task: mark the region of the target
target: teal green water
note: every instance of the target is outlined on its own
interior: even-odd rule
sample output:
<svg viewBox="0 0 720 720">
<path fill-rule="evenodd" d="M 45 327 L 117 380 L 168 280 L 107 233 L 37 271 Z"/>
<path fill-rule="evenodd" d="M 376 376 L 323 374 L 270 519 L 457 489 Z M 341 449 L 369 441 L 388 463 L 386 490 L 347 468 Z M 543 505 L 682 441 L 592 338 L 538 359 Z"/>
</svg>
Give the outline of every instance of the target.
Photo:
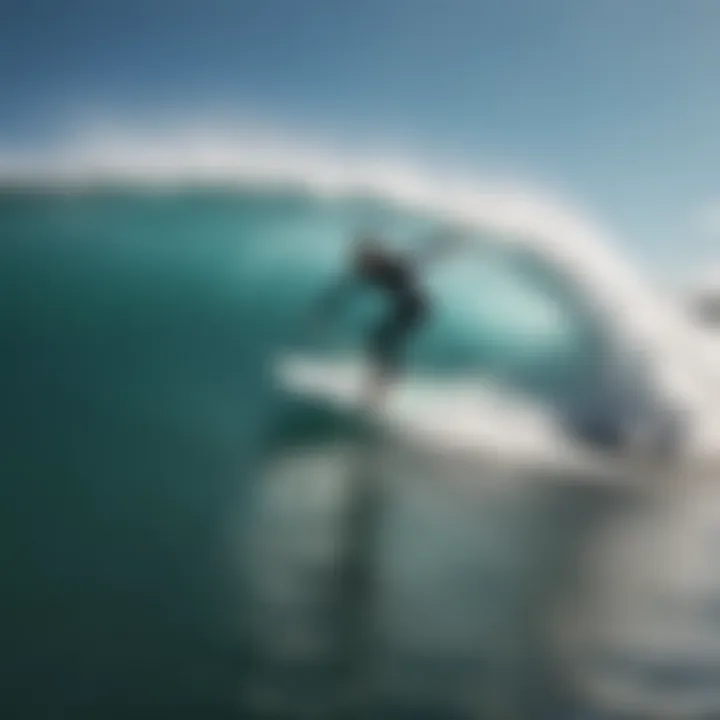
<svg viewBox="0 0 720 720">
<path fill-rule="evenodd" d="M 255 575 L 247 570 L 251 529 L 265 492 L 279 472 L 321 478 L 343 432 L 342 420 L 316 408 L 291 404 L 274 386 L 267 370 L 279 351 L 308 342 L 298 330 L 309 301 L 340 265 L 348 235 L 358 227 L 381 227 L 403 244 L 438 222 L 366 200 L 324 201 L 290 193 L 195 191 L 167 193 L 117 189 L 93 192 L 7 192 L 0 197 L 0 311 L 5 339 L 0 365 L 0 425 L 3 436 L 0 533 L 5 572 L 2 617 L 6 717 L 203 718 L 247 716 L 258 681 L 274 698 L 300 704 L 303 670 L 262 650 L 268 644 L 252 620 Z M 533 607 L 550 597 L 570 559 L 558 549 L 606 504 L 593 496 L 550 493 L 513 505 L 461 514 L 463 499 L 448 500 L 439 487 L 395 500 L 388 546 L 398 578 L 422 558 L 437 558 L 443 547 L 447 560 L 427 569 L 427 595 L 451 581 L 471 618 L 496 618 L 498 628 L 524 628 L 523 652 L 502 673 L 519 717 L 555 717 L 569 701 L 567 688 L 546 666 L 543 647 L 533 636 Z M 435 304 L 433 319 L 411 349 L 411 366 L 447 373 L 498 373 L 508 384 L 561 405 L 593 383 L 599 339 L 583 308 L 534 290 L 501 255 L 482 252 L 428 278 Z M 452 654 L 439 640 L 428 649 L 386 651 L 409 673 L 467 675 L 466 686 L 478 689 L 499 668 L 492 642 Z M 400 716 L 469 717 L 450 699 L 468 692 L 465 685 L 415 699 L 389 689 L 375 701 Z M 328 354 L 354 345 L 375 305 L 361 301 L 323 348 Z M 287 500 L 298 513 L 299 539 L 273 527 L 273 510 L 260 535 L 300 545 L 332 508 L 311 510 Z M 308 662 L 307 684 L 319 698 L 336 682 Z M 303 448 L 318 446 L 319 469 L 302 470 Z M 488 566 L 477 551 L 498 544 L 506 549 Z M 436 535 L 427 536 L 422 513 L 437 523 Z M 438 600 L 437 615 L 455 611 Z M 449 543 L 452 527 L 465 529 Z"/>
</svg>

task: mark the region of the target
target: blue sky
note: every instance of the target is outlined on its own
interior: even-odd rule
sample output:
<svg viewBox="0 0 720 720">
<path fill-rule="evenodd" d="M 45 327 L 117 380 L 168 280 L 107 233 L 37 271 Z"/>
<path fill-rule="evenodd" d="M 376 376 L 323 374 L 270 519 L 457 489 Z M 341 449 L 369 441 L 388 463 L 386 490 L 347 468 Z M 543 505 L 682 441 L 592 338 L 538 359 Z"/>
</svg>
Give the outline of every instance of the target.
<svg viewBox="0 0 720 720">
<path fill-rule="evenodd" d="M 577 200 L 644 254 L 653 253 L 661 266 L 693 252 L 703 257 L 714 252 L 697 226 L 705 207 L 720 199 L 720 3 L 713 0 L 278 0 L 4 0 L 0 14 L 0 143 L 29 145 L 47 139 L 75 112 L 91 109 L 129 119 L 161 111 L 183 117 L 220 110 L 246 113 L 287 129 L 304 128 L 349 140 L 377 139 L 417 149 L 422 157 L 456 159 L 479 170 L 501 166 Z"/>
</svg>

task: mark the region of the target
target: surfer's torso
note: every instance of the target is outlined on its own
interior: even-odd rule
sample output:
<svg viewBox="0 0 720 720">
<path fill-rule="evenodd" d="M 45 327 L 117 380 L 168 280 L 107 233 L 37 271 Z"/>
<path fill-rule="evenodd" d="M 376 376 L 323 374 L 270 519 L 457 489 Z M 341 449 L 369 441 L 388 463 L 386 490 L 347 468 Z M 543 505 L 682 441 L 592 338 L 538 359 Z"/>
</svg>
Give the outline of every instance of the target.
<svg viewBox="0 0 720 720">
<path fill-rule="evenodd" d="M 355 267 L 358 278 L 372 287 L 388 295 L 394 303 L 419 302 L 422 294 L 419 288 L 419 284 L 415 273 L 409 262 L 403 258 L 389 253 L 384 253 L 373 258 L 372 262 L 360 263 Z"/>
</svg>

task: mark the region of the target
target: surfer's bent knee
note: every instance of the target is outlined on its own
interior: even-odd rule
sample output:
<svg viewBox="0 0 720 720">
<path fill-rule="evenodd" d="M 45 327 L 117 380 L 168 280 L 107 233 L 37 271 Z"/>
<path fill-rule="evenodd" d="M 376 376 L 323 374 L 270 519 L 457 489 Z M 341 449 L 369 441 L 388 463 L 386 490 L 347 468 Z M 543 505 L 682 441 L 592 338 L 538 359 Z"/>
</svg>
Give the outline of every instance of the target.
<svg viewBox="0 0 720 720">
<path fill-rule="evenodd" d="M 370 341 L 370 355 L 379 372 L 385 378 L 391 379 L 399 373 L 402 365 L 405 347 L 412 332 L 416 331 L 426 321 L 428 314 L 428 304 L 422 296 L 414 294 L 405 298 L 398 304 L 388 320 L 383 323 L 373 334 Z"/>
</svg>

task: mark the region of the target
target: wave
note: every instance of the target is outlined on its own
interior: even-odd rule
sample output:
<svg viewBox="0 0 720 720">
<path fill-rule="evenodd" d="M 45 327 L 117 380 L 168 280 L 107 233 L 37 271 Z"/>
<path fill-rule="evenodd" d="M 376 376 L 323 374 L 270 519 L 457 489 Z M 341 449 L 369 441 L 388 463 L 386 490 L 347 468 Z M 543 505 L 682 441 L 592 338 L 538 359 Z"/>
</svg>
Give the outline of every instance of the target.
<svg viewBox="0 0 720 720">
<path fill-rule="evenodd" d="M 306 143 L 255 130 L 215 127 L 159 129 L 98 126 L 79 129 L 74 135 L 43 151 L 0 150 L 0 180 L 5 186 L 30 185 L 81 189 L 109 183 L 165 190 L 186 186 L 224 188 L 240 193 L 263 191 L 273 195 L 291 190 L 322 202 L 364 198 L 417 213 L 466 232 L 466 258 L 477 248 L 498 247 L 521 277 L 541 286 L 565 306 L 571 305 L 601 340 L 606 383 L 627 386 L 640 377 L 653 410 L 672 407 L 684 411 L 692 454 L 720 450 L 720 431 L 714 431 L 720 410 L 720 348 L 686 318 L 673 300 L 660 294 L 618 251 L 619 241 L 593 222 L 554 197 L 519 184 L 488 182 L 471 176 L 425 170 L 417 164 L 392 157 L 324 150 Z"/>
<path fill-rule="evenodd" d="M 247 425 L 265 423 L 266 391 L 257 380 L 257 369 L 266 358 L 254 347 L 265 338 L 275 352 L 289 337 L 288 328 L 276 329 L 300 301 L 301 290 L 316 286 L 323 269 L 334 267 L 340 241 L 364 214 L 349 211 L 356 201 L 374 201 L 372 216 L 387 219 L 397 212 L 410 237 L 429 217 L 431 224 L 467 230 L 463 261 L 437 275 L 438 293 L 447 299 L 449 317 L 462 314 L 462 338 L 498 345 L 508 324 L 518 333 L 508 354 L 473 359 L 463 367 L 480 365 L 509 391 L 492 394 L 491 401 L 473 403 L 471 416 L 486 427 L 495 455 L 518 459 L 529 444 L 533 467 L 549 455 L 567 460 L 556 440 L 558 419 L 539 412 L 531 400 L 515 392 L 521 371 L 507 366 L 521 355 L 529 374 L 554 375 L 546 396 L 557 397 L 574 370 L 548 316 L 519 301 L 512 317 L 497 285 L 495 266 L 479 280 L 472 253 L 495 249 L 520 285 L 538 286 L 581 324 L 589 343 L 584 359 L 596 363 L 563 397 L 565 429 L 582 441 L 614 447 L 623 441 L 615 435 L 648 431 L 661 443 L 675 404 L 689 413 L 683 421 L 689 455 L 716 454 L 720 446 L 716 391 L 720 356 L 710 341 L 621 256 L 615 239 L 579 213 L 543 192 L 423 170 L 409 163 L 320 152 L 291 142 L 211 131 L 151 134 L 108 131 L 85 135 L 41 153 L 0 152 L 0 174 L 7 186 L 48 187 L 80 194 L 83 202 L 29 208 L 37 223 L 71 219 L 74 230 L 87 230 L 92 252 L 109 253 L 102 264 L 70 265 L 83 278 L 67 285 L 74 291 L 95 271 L 94 291 L 36 298 L 54 308 L 46 314 L 58 347 L 85 340 L 84 330 L 66 334 L 55 329 L 63 315 L 74 329 L 84 307 L 93 315 L 80 324 L 109 329 L 95 345 L 118 357 L 115 364 L 138 364 L 122 393 L 113 392 L 107 404 L 117 411 L 118 397 L 129 400 L 152 379 L 153 390 L 141 402 L 167 415 L 185 436 L 206 432 L 212 443 L 237 444 L 237 408 L 246 405 Z M 295 444 L 319 449 L 337 439 L 362 436 L 367 428 L 355 418 L 306 402 L 284 402 L 270 416 L 270 460 Z M 653 628 L 637 631 L 634 669 L 616 661 L 614 635 L 594 649 L 606 666 L 583 673 L 581 648 L 570 658 L 589 694 L 609 695 L 609 706 L 644 682 L 664 648 L 641 653 Z M 478 486 L 509 488 L 509 479 L 465 465 L 421 454 L 419 462 L 400 456 L 409 487 L 426 475 L 442 498 L 452 488 L 476 493 Z M 441 424 L 443 407 L 450 424 L 474 387 L 466 377 L 453 377 L 454 393 L 433 381 L 423 412 Z M 291 454 L 285 470 L 295 490 L 291 500 L 327 498 L 326 472 L 313 463 L 303 472 Z M 577 618 L 580 628 L 602 626 L 618 603 L 612 595 L 603 606 Z M 94 186 L 113 187 L 110 199 L 95 205 Z M 319 492 L 297 492 L 297 479 L 304 474 Z M 241 294 L 243 324 L 226 301 Z M 139 341 L 153 368 L 152 372 L 133 355 Z M 495 325 L 470 322 L 488 308 Z M 627 557 L 628 544 L 612 546 L 612 558 Z M 492 526 L 492 511 L 472 528 Z M 202 258 L 202 272 L 185 275 L 186 265 L 195 268 Z M 333 456 L 320 452 L 317 462 L 333 464 Z M 197 198 L 213 198 L 206 214 Z M 243 364 L 248 345 L 258 356 Z M 622 587 L 620 569 L 609 585 Z M 114 192 L 119 185 L 132 190 L 130 195 Z M 705 692 L 715 675 L 701 687 L 689 690 Z M 465 296 L 457 289 L 463 282 L 470 288 Z M 658 556 L 654 536 L 648 546 Z M 139 252 L 146 241 L 153 252 Z M 190 235 L 194 243 L 175 242 Z M 437 345 L 448 345 L 442 333 Z M 599 595 L 591 583 L 588 595 Z M 114 236 L 102 235 L 112 225 Z"/>
</svg>

